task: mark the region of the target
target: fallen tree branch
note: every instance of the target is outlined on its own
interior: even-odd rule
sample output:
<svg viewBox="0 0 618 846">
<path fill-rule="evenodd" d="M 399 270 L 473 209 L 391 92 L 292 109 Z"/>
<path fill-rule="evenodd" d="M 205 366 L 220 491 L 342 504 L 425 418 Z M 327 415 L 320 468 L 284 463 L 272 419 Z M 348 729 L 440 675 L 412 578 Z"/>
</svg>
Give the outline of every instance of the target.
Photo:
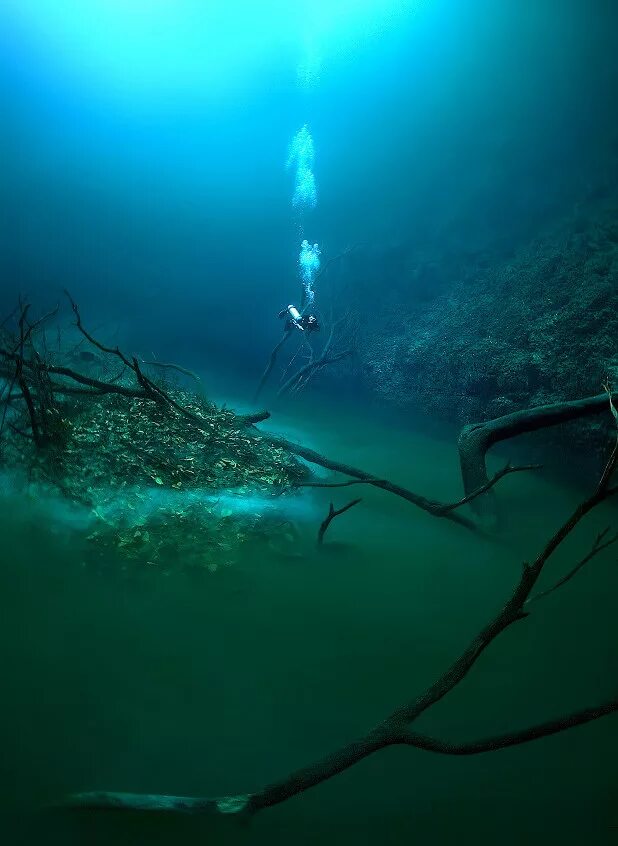
<svg viewBox="0 0 618 846">
<path fill-rule="evenodd" d="M 490 489 L 506 476 L 512 473 L 539 469 L 541 465 L 535 464 L 514 466 L 508 463 L 476 490 L 471 492 L 456 502 L 444 503 L 429 499 L 387 479 L 376 477 L 358 468 L 328 458 L 307 447 L 293 442 L 281 436 L 259 431 L 260 436 L 272 445 L 280 447 L 300 457 L 309 462 L 325 468 L 355 478 L 342 482 L 331 483 L 323 482 L 299 482 L 294 487 L 336 488 L 360 484 L 368 484 L 399 496 L 434 516 L 449 519 L 469 529 L 478 530 L 479 528 L 474 521 L 453 513 L 457 509 L 470 502 Z"/>
<path fill-rule="evenodd" d="M 540 599 L 550 594 L 568 582 L 591 560 L 607 548 L 618 542 L 618 533 L 614 534 L 607 541 L 602 542 L 609 530 L 609 527 L 598 534 L 589 553 L 580 560 L 574 567 L 570 569 L 566 575 L 559 580 L 552 586 L 540 592 L 529 598 L 526 602 L 526 607 Z"/>
<path fill-rule="evenodd" d="M 66 377 L 78 383 L 94 389 L 100 394 L 115 393 L 128 398 L 149 399 L 155 399 L 152 394 L 141 387 L 137 388 L 115 383 L 103 381 L 80 373 L 70 368 L 58 365 L 47 365 L 47 372 L 51 374 Z M 57 385 L 56 390 L 61 391 L 63 386 Z M 74 392 L 67 388 L 70 392 Z"/>
<path fill-rule="evenodd" d="M 110 348 L 95 338 L 84 328 L 78 306 L 65 288 L 65 292 L 75 316 L 76 325 L 79 330 L 90 343 L 102 352 L 117 356 L 125 366 L 132 370 L 138 383 L 142 388 L 143 392 L 140 396 L 165 404 L 169 405 L 189 420 L 198 424 L 203 422 L 201 418 L 184 408 L 172 397 L 144 374 L 135 355 L 130 358 L 123 353 L 118 346 Z M 82 384 L 91 384 L 83 380 L 89 377 L 81 377 Z M 110 383 L 100 383 L 105 385 L 109 388 Z M 56 368 L 54 372 L 60 373 L 60 369 Z M 99 385 L 90 385 L 95 388 Z M 64 375 L 69 375 L 66 371 Z M 76 378 L 73 374 L 71 378 Z M 68 367 L 63 369 L 67 371 Z"/>
<path fill-rule="evenodd" d="M 262 374 L 253 396 L 253 403 L 257 402 L 269 378 L 276 363 L 278 355 L 281 349 L 293 334 L 295 330 L 291 328 L 284 329 L 281 338 L 271 351 L 268 362 Z M 330 268 L 358 248 L 358 245 L 354 245 L 331 257 L 324 262 L 314 278 L 314 284 L 318 283 Z M 297 379 L 295 374 L 288 380 L 289 384 L 279 390 L 278 395 L 284 394 L 302 380 L 302 375 L 310 375 L 306 369 L 304 373 Z M 305 312 L 306 306 L 304 287 L 301 286 L 301 312 Z M 351 354 L 346 352 L 333 361 Z M 332 329 L 328 343 L 329 348 L 332 341 Z M 323 362 L 323 366 L 328 362 Z"/>
<path fill-rule="evenodd" d="M 3 405 L 2 417 L 0 419 L 0 437 L 2 436 L 7 418 L 9 407 L 15 398 L 12 392 L 15 386 L 18 374 L 17 365 L 16 365 L 11 379 L 8 385 L 8 390 L 6 398 L 3 397 L 2 401 Z"/>
<path fill-rule="evenodd" d="M 284 382 L 277 392 L 277 396 L 280 397 L 291 391 L 296 387 L 304 380 L 308 380 L 314 373 L 330 364 L 335 363 L 343 359 L 352 355 L 353 350 L 346 350 L 337 354 L 329 355 L 323 352 L 318 359 L 312 360 L 302 366 Z"/>
<path fill-rule="evenodd" d="M 127 368 L 133 371 L 138 383 L 142 388 L 144 397 L 170 406 L 189 419 L 195 422 L 200 422 L 200 419 L 184 408 L 151 380 L 142 372 L 137 358 L 133 355 L 130 359 L 117 347 L 108 347 L 97 340 L 87 331 L 83 325 L 79 308 L 65 288 L 65 293 L 70 303 L 76 319 L 76 325 L 78 329 L 90 343 L 103 352 L 109 354 L 117 356 Z M 52 372 L 61 373 L 61 368 L 55 368 Z M 65 372 L 63 375 L 70 375 L 67 368 L 63 368 Z M 91 384 L 84 381 L 85 377 L 80 380 L 85 384 Z M 72 374 L 71 379 L 76 377 Z M 108 385 L 110 383 L 101 383 Z"/>
<path fill-rule="evenodd" d="M 0 375 L 11 380 L 10 394 L 13 384 L 17 384 L 28 411 L 34 441 L 38 448 L 46 442 L 46 434 L 39 431 L 39 417 L 36 412 L 34 398 L 39 391 L 46 396 L 38 396 L 39 401 L 52 401 L 55 395 L 75 395 L 99 397 L 105 394 L 115 394 L 128 398 L 149 400 L 172 409 L 197 426 L 202 426 L 205 419 L 185 408 L 144 374 L 135 356 L 129 358 L 118 347 L 112 348 L 100 342 L 84 328 L 78 306 L 66 292 L 76 319 L 76 325 L 86 340 L 102 352 L 119 357 L 123 366 L 122 372 L 108 382 L 79 372 L 67 366 L 44 362 L 33 348 L 31 358 L 25 358 L 24 346 L 33 329 L 55 314 L 56 309 L 28 326 L 28 331 L 25 330 L 29 305 L 22 306 L 20 321 L 20 339 L 12 349 L 0 348 L 1 367 Z M 128 368 L 134 374 L 137 384 L 133 386 L 120 383 L 119 379 Z M 266 419 L 266 412 L 239 418 L 240 422 L 253 423 Z M 79 388 L 74 385 L 51 380 L 50 376 L 61 377 L 84 387 Z M 3 408 L 1 431 L 6 417 L 7 404 Z M 42 412 L 40 419 L 46 422 L 48 414 Z M 13 372 L 6 368 L 13 367 Z"/>
<path fill-rule="evenodd" d="M 331 363 L 335 363 L 351 355 L 353 351 L 350 348 L 334 355 L 330 351 L 333 343 L 335 331 L 341 324 L 345 322 L 345 316 L 333 322 L 331 314 L 331 322 L 329 334 L 317 359 L 314 357 L 314 353 L 312 348 L 309 361 L 303 365 L 282 384 L 276 395 L 280 397 L 300 386 L 303 381 L 308 381 L 314 373 Z"/>
<path fill-rule="evenodd" d="M 324 536 L 334 518 L 344 513 L 362 501 L 362 498 L 357 498 L 339 509 L 335 509 L 331 501 L 328 514 L 320 526 L 318 533 L 317 542 L 320 547 L 323 543 Z"/>
<path fill-rule="evenodd" d="M 296 488 L 304 487 L 321 488 L 338 488 L 361 484 L 373 484 L 373 480 L 367 479 L 354 479 L 343 482 L 322 483 L 320 482 L 299 482 L 295 484 Z M 387 480 L 381 479 L 377 479 L 376 482 L 384 482 Z"/>
<path fill-rule="evenodd" d="M 401 743 L 420 749 L 446 755 L 463 756 L 481 754 L 523 744 L 564 731 L 611 714 L 618 711 L 618 697 L 605 703 L 580 710 L 524 729 L 466 743 L 457 743 L 439 740 L 410 732 L 403 732 Z"/>
<path fill-rule="evenodd" d="M 478 488 L 457 501 L 443 507 L 443 513 L 447 513 L 469 503 L 489 490 L 499 481 L 505 476 L 512 473 L 540 469 L 542 465 L 538 464 L 533 464 L 514 466 L 508 462 L 502 469 L 498 471 L 485 483 Z"/>
<path fill-rule="evenodd" d="M 76 319 L 76 326 L 90 344 L 107 354 L 115 355 L 123 362 L 125 366 L 133 370 L 135 369 L 133 364 L 121 351 L 118 346 L 112 348 L 103 344 L 96 339 L 87 331 L 83 325 L 80 312 L 78 306 L 66 288 L 64 292 L 68 299 Z"/>
<path fill-rule="evenodd" d="M 486 454 L 490 447 L 501 441 L 523 434 L 606 411 L 607 405 L 607 395 L 604 393 L 578 400 L 559 402 L 522 410 L 482 423 L 464 426 L 459 436 L 458 445 L 461 470 L 464 491 L 467 495 L 483 487 L 488 481 L 486 462 Z M 495 515 L 495 503 L 488 497 L 475 501 L 475 510 Z"/>
<path fill-rule="evenodd" d="M 376 477 L 358 468 L 328 458 L 307 447 L 288 440 L 284 437 L 260 431 L 260 436 L 271 445 L 280 447 L 304 459 L 310 463 L 316 464 L 330 470 L 354 477 L 360 481 L 387 491 L 401 497 L 434 516 L 442 517 L 472 530 L 479 528 L 472 520 L 455 513 L 451 510 L 443 511 L 444 504 L 427 498 L 391 481 Z"/>
<path fill-rule="evenodd" d="M 242 818 L 249 817 L 260 809 L 277 803 L 268 800 L 274 798 L 274 789 L 278 788 L 278 802 L 284 801 L 290 796 L 284 795 L 283 786 L 273 785 L 261 792 L 261 806 L 257 798 L 259 794 L 244 794 L 226 797 L 210 798 L 113 792 L 103 791 L 73 794 L 60 806 L 85 810 L 115 810 L 176 813 L 185 814 L 228 815 Z M 364 742 L 359 750 L 365 752 L 364 757 L 388 745 L 407 745 L 424 751 L 453 756 L 466 756 L 493 752 L 553 735 L 604 717 L 618 711 L 618 698 L 596 706 L 590 707 L 522 730 L 468 743 L 456 743 L 444 741 L 403 730 L 390 744 L 376 739 L 371 750 Z M 357 761 L 352 761 L 347 768 Z"/>
<path fill-rule="evenodd" d="M 276 363 L 277 357 L 280 350 L 291 336 L 293 330 L 287 328 L 283 333 L 281 338 L 271 351 L 268 362 L 255 391 L 253 397 L 253 403 L 257 402 L 266 383 Z"/>
<path fill-rule="evenodd" d="M 30 388 L 26 381 L 24 374 L 24 350 L 26 341 L 29 337 L 32 330 L 28 329 L 26 334 L 25 327 L 29 305 L 25 305 L 22 309 L 19 321 L 19 325 L 20 339 L 18 343 L 18 347 L 19 352 L 16 356 L 16 361 L 15 380 L 20 389 L 25 401 L 29 417 L 33 440 L 38 450 L 44 445 L 44 439 L 39 426 L 39 422 Z"/>
</svg>

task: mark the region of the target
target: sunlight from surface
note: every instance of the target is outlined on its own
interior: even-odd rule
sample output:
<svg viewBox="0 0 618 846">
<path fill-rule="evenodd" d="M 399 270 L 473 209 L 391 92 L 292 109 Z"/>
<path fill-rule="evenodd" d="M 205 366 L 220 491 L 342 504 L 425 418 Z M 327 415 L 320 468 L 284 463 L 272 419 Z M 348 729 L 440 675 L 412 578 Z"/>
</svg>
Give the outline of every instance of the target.
<svg viewBox="0 0 618 846">
<path fill-rule="evenodd" d="M 396 22 L 398 26 L 408 14 L 418 8 L 423 0 L 344 0 L 334 3 L 320 0 L 293 2 L 286 0 L 236 0 L 209 2 L 202 0 L 78 0 L 5 0 L 0 11 L 0 26 L 11 49 L 34 51 L 33 60 L 46 62 L 70 74 L 76 80 L 82 80 L 122 94 L 192 93 L 249 84 L 253 75 L 282 61 L 308 82 L 317 76 L 327 55 L 347 51 Z"/>
</svg>

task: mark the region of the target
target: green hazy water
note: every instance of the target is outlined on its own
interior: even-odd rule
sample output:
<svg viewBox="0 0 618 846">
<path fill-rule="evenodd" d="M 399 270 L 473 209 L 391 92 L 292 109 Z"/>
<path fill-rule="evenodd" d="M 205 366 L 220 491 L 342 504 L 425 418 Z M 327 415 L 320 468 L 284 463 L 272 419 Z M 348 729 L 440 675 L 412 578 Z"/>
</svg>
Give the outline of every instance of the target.
<svg viewBox="0 0 618 846">
<path fill-rule="evenodd" d="M 328 783 L 259 816 L 248 828 L 227 827 L 212 832 L 207 821 L 100 815 L 34 814 L 37 808 L 71 790 L 98 789 L 214 795 L 249 791 L 352 739 L 436 678 L 507 596 L 518 575 L 519 561 L 532 556 L 582 493 L 523 473 L 503 481 L 499 496 L 510 513 L 509 528 L 494 542 L 429 516 L 383 492 L 363 488 L 307 492 L 311 507 L 301 522 L 302 557 L 285 558 L 259 547 L 232 568 L 199 576 L 122 567 L 113 561 L 96 570 L 84 566 L 82 545 L 35 501 L 3 499 L 0 642 L 3 688 L 0 709 L 3 736 L 0 774 L 8 843 L 96 843 L 394 844 L 399 843 L 609 843 L 618 842 L 617 717 L 611 717 L 535 744 L 474 758 L 452 759 L 410 749 L 385 750 Z M 618 569 L 611 549 L 566 587 L 536 607 L 530 618 L 501 636 L 458 690 L 418 722 L 419 731 L 462 740 L 519 727 L 615 696 L 618 637 L 615 627 Z M 361 414 L 329 410 L 313 414 L 306 408 L 295 418 L 276 418 L 320 450 L 445 500 L 460 496 L 456 448 L 441 436 L 395 428 Z M 589 547 L 596 532 L 617 516 L 608 507 L 588 519 L 548 571 L 556 577 Z M 324 550 L 315 550 L 315 532 L 332 496 L 337 506 L 360 494 L 364 502 L 332 524 Z"/>
</svg>

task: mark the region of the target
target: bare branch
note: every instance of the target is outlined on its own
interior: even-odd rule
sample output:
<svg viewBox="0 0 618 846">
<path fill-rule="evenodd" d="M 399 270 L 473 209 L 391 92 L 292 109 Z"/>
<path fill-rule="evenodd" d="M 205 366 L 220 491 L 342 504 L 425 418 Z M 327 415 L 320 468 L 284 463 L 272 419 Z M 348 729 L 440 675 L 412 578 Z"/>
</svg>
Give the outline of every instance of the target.
<svg viewBox="0 0 618 846">
<path fill-rule="evenodd" d="M 67 367 L 56 365 L 48 365 L 47 370 L 49 373 L 66 377 L 74 381 L 92 388 L 96 389 L 98 393 L 115 393 L 126 397 L 135 398 L 153 398 L 150 394 L 141 389 L 129 387 L 121 384 L 109 383 L 103 381 L 86 375 Z M 60 386 L 57 386 L 57 390 L 60 390 Z M 64 389 L 70 392 L 73 392 L 69 389 Z"/>
<path fill-rule="evenodd" d="M 76 319 L 76 325 L 78 329 L 91 344 L 103 352 L 117 356 L 125 365 L 133 370 L 133 366 L 126 356 L 120 350 L 118 346 L 114 348 L 106 346 L 94 338 L 83 326 L 80 313 L 77 305 L 66 288 L 64 292 L 69 300 L 72 309 Z"/>
<path fill-rule="evenodd" d="M 603 542 L 610 528 L 608 527 L 598 534 L 589 553 L 585 556 L 562 578 L 551 587 L 540 592 L 529 598 L 525 604 L 526 607 L 540 599 L 552 593 L 560 587 L 567 583 L 592 559 L 607 548 L 618 541 L 618 533 L 611 536 L 607 541 Z"/>
<path fill-rule="evenodd" d="M 618 698 L 601 705 L 583 709 L 561 717 L 524 729 L 466 743 L 453 743 L 443 741 L 406 731 L 402 733 L 400 742 L 424 750 L 449 755 L 462 756 L 478 754 L 495 751 L 509 747 L 526 743 L 564 731 L 611 714 L 618 711 Z"/>
<path fill-rule="evenodd" d="M 282 396 L 294 389 L 302 380 L 307 380 L 319 370 L 328 365 L 339 361 L 352 355 L 353 350 L 346 350 L 336 354 L 329 355 L 328 350 L 330 343 L 327 344 L 320 355 L 317 359 L 311 359 L 308 363 L 304 365 L 284 382 L 277 392 L 278 397 Z"/>
<path fill-rule="evenodd" d="M 16 314 L 20 308 L 19 304 L 14 307 L 12 311 L 4 318 L 0 324 L 0 329 L 3 329 L 12 319 Z"/>
<path fill-rule="evenodd" d="M 265 432 L 259 432 L 260 437 L 272 445 L 280 447 L 293 454 L 301 457 L 309 462 L 357 479 L 362 482 L 367 483 L 401 497 L 429 514 L 449 520 L 474 531 L 480 531 L 479 527 L 471 520 L 453 511 L 443 511 L 444 504 L 427 498 L 389 480 L 381 479 L 360 469 L 326 457 L 309 448 L 291 441 L 281 436 Z"/>
<path fill-rule="evenodd" d="M 268 362 L 255 391 L 253 397 L 253 402 L 257 402 L 266 383 L 275 365 L 279 351 L 292 335 L 292 329 L 286 329 L 283 333 L 282 337 L 272 350 Z"/>
<path fill-rule="evenodd" d="M 25 379 L 23 371 L 24 357 L 24 346 L 31 330 L 25 330 L 28 311 L 30 307 L 27 303 L 26 305 L 22 306 L 19 322 L 19 329 L 20 337 L 17 346 L 19 352 L 16 358 L 16 363 L 15 380 L 18 384 L 27 406 L 33 439 L 39 449 L 43 444 L 43 438 L 40 431 L 39 424 L 30 388 Z"/>
<path fill-rule="evenodd" d="M 333 503 L 330 503 L 328 515 L 321 524 L 319 528 L 317 541 L 318 545 L 322 545 L 325 534 L 334 518 L 344 513 L 362 501 L 361 498 L 357 498 L 339 509 L 335 509 Z"/>
<path fill-rule="evenodd" d="M 456 509 L 470 502 L 490 489 L 505 476 L 511 473 L 541 469 L 542 465 L 538 464 L 533 464 L 513 466 L 508 462 L 503 468 L 495 473 L 493 477 L 479 487 L 456 502 L 443 506 L 443 513 L 447 513 Z"/>
<path fill-rule="evenodd" d="M 298 482 L 293 486 L 297 488 L 301 487 L 324 488 L 338 488 L 361 484 L 373 484 L 379 482 L 383 483 L 387 480 L 381 479 L 372 480 L 370 479 L 354 479 L 349 481 L 335 483 L 307 482 Z"/>
<path fill-rule="evenodd" d="M 170 406 L 188 419 L 194 422 L 201 422 L 199 418 L 184 408 L 151 380 L 142 372 L 137 358 L 133 355 L 130 360 L 117 346 L 113 348 L 105 345 L 98 341 L 84 328 L 78 307 L 66 289 L 65 291 L 76 318 L 76 325 L 79 330 L 90 343 L 103 352 L 117 356 L 127 368 L 133 371 L 138 383 L 143 390 L 142 396 Z M 76 380 L 102 390 L 101 385 L 105 384 L 109 388 L 109 383 L 101 383 L 95 384 L 83 380 L 87 377 Z M 60 373 L 61 369 L 65 371 L 64 375 L 76 378 L 68 368 L 56 368 L 55 372 Z M 114 391 L 127 395 L 123 386 L 117 386 L 120 390 Z M 114 392 L 110 390 L 106 392 Z"/>
<path fill-rule="evenodd" d="M 461 431 L 458 440 L 459 454 L 463 485 L 466 494 L 476 491 L 488 481 L 486 465 L 486 453 L 496 443 L 523 434 L 595 414 L 605 413 L 607 408 L 607 393 L 603 393 L 577 400 L 563 401 L 521 410 L 481 423 L 465 425 Z M 480 513 L 485 507 L 495 514 L 495 502 L 490 497 L 475 501 L 475 510 Z"/>
</svg>

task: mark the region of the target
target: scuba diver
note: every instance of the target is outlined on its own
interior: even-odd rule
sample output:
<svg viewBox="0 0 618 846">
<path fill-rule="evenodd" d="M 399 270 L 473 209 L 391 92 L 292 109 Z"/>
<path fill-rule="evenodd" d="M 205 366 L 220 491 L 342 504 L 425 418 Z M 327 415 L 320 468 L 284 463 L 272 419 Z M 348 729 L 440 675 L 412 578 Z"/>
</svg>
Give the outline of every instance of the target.
<svg viewBox="0 0 618 846">
<path fill-rule="evenodd" d="M 290 304 L 278 314 L 279 320 L 287 316 L 285 327 L 286 331 L 296 328 L 302 331 L 313 332 L 321 330 L 317 317 L 312 314 L 302 315 L 294 305 Z"/>
</svg>

